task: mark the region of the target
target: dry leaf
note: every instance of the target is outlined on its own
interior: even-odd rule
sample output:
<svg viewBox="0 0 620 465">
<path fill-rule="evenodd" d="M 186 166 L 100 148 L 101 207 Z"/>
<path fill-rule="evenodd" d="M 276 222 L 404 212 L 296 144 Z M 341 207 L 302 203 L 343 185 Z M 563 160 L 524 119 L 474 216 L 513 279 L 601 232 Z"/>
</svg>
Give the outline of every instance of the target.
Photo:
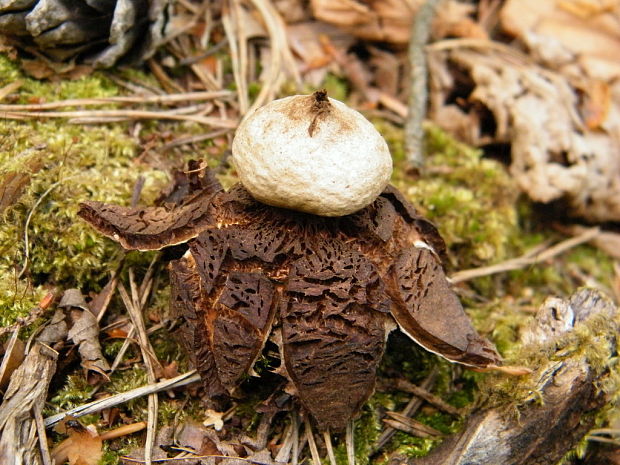
<svg viewBox="0 0 620 465">
<path fill-rule="evenodd" d="M 115 273 L 101 291 L 93 296 L 88 305 L 88 307 L 93 314 L 100 320 L 99 315 L 104 312 L 108 305 L 116 289 L 118 281 L 118 277 Z"/>
<path fill-rule="evenodd" d="M 57 308 L 52 318 L 43 329 L 37 338 L 37 341 L 51 346 L 66 339 L 68 334 L 68 327 L 65 318 L 65 314 L 63 310 Z"/>
<path fill-rule="evenodd" d="M 59 305 L 62 307 L 71 307 L 70 316 L 72 322 L 72 326 L 68 333 L 68 337 L 79 347 L 79 353 L 82 361 L 82 365 L 85 369 L 97 372 L 105 376 L 104 372 L 110 370 L 109 364 L 103 356 L 99 340 L 99 326 L 96 318 L 90 311 L 80 291 L 76 289 L 68 289 L 64 294 Z M 78 307 L 83 310 L 77 310 Z"/>
<path fill-rule="evenodd" d="M 62 465 L 67 462 L 71 465 L 97 465 L 102 457 L 102 440 L 93 425 L 86 427 L 74 419 L 64 421 L 65 429 L 69 435 L 69 437 L 56 446 L 52 451 L 52 457 L 55 465 Z"/>
<path fill-rule="evenodd" d="M 404 45 L 409 42 L 411 23 L 415 14 L 424 0 L 312 0 L 311 5 L 314 16 L 322 21 L 341 27 L 355 36 L 367 40 L 385 42 Z M 444 1 L 439 9 L 433 22 L 433 35 L 437 38 L 447 37 L 486 38 L 487 35 L 483 28 L 470 17 L 475 8 L 471 5 L 454 0 Z"/>
<path fill-rule="evenodd" d="M 590 80 L 592 98 L 600 115 L 589 122 L 597 126 L 595 130 L 590 129 L 582 118 L 580 92 L 566 75 L 537 65 L 506 48 L 482 49 L 457 48 L 447 51 L 431 51 L 430 74 L 439 78 L 433 78 L 432 113 L 436 114 L 447 99 L 468 78 L 473 91 L 462 99 L 462 110 L 468 114 L 478 113 L 479 122 L 476 127 L 481 138 L 469 141 L 476 145 L 492 143 L 510 145 L 511 163 L 510 171 L 519 187 L 535 201 L 546 203 L 561 199 L 566 202 L 569 214 L 593 222 L 620 221 L 620 159 L 617 155 L 620 149 L 620 82 L 605 85 L 598 97 Z M 458 67 L 459 75 L 453 73 Z M 441 125 L 445 118 L 437 121 Z"/>
<path fill-rule="evenodd" d="M 80 308 L 84 310 L 89 310 L 88 306 L 80 290 L 73 288 L 72 289 L 68 289 L 64 292 L 60 302 L 58 305 L 59 307 L 64 308 L 71 307 Z"/>
<path fill-rule="evenodd" d="M 41 169 L 42 164 L 37 158 L 24 161 L 23 171 L 17 172 L 12 172 L 4 173 L 2 181 L 0 183 L 0 214 L 7 208 L 17 203 L 27 187 L 30 183 L 31 178 L 31 174 L 35 173 Z M 31 150 L 37 151 L 36 148 Z"/>
<path fill-rule="evenodd" d="M 575 77 L 586 76 L 607 80 L 620 77 L 620 11 L 615 2 L 615 8 L 610 8 L 612 4 L 604 0 L 593 0 L 589 2 L 570 0 L 560 2 L 533 0 L 508 0 L 502 9 L 500 15 L 503 28 L 509 33 L 517 37 L 527 44 L 530 49 L 547 64 L 557 69 L 562 67 L 575 69 L 575 62 L 581 65 L 576 69 Z"/>
<path fill-rule="evenodd" d="M 208 408 L 205 412 L 206 417 L 202 424 L 205 426 L 213 426 L 216 431 L 220 431 L 223 427 L 224 422 L 223 419 L 225 412 L 218 412 Z"/>
</svg>

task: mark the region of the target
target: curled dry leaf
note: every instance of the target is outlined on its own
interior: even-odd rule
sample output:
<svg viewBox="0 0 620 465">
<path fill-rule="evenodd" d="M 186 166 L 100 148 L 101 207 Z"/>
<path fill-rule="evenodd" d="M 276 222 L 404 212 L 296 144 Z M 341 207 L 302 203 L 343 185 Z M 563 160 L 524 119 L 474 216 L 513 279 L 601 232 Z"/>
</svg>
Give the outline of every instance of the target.
<svg viewBox="0 0 620 465">
<path fill-rule="evenodd" d="M 57 309 L 51 319 L 47 323 L 37 338 L 37 341 L 52 346 L 57 343 L 65 341 L 68 334 L 68 327 L 64 311 L 60 309 Z"/>
<path fill-rule="evenodd" d="M 105 376 L 105 372 L 110 370 L 109 365 L 102 353 L 99 341 L 99 328 L 97 320 L 88 308 L 79 290 L 70 289 L 65 292 L 59 306 L 71 308 L 70 313 L 70 317 L 72 321 L 72 326 L 68 332 L 68 337 L 77 345 L 82 362 L 82 366 L 86 369 L 95 371 Z"/>
</svg>

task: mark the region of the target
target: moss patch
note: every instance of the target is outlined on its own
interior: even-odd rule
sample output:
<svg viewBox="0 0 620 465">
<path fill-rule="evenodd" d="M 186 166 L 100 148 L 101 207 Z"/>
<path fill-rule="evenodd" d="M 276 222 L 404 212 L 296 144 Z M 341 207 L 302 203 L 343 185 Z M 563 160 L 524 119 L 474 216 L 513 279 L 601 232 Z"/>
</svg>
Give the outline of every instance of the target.
<svg viewBox="0 0 620 465">
<path fill-rule="evenodd" d="M 120 248 L 111 241 L 105 240 L 76 216 L 81 200 L 95 200 L 127 204 L 138 176 L 143 175 L 146 181 L 142 194 L 142 202 L 151 203 L 167 179 L 167 175 L 135 160 L 138 148 L 135 140 L 130 137 L 124 124 L 88 126 L 70 124 L 65 120 L 15 121 L 0 119 L 0 155 L 0 189 L 11 190 L 7 180 L 20 176 L 19 189 L 13 190 L 9 201 L 2 211 L 3 224 L 0 228 L 0 283 L 0 303 L 1 325 L 7 325 L 36 305 L 46 291 L 45 286 L 81 287 L 96 291 L 108 271 L 114 268 L 121 256 Z M 118 89 L 102 75 L 96 74 L 73 81 L 46 83 L 27 78 L 5 57 L 0 57 L 0 86 L 18 79 L 24 81 L 19 93 L 18 103 L 51 101 L 61 99 L 117 95 Z M 24 280 L 15 279 L 26 264 L 26 230 L 28 235 L 29 257 Z"/>
</svg>

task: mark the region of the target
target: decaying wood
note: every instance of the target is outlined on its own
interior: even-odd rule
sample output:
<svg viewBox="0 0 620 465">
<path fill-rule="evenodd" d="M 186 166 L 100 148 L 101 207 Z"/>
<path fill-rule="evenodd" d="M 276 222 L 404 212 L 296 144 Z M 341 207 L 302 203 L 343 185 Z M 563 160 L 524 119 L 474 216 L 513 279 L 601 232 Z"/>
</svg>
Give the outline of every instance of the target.
<svg viewBox="0 0 620 465">
<path fill-rule="evenodd" d="M 190 169 L 190 177 L 179 176 L 160 207 L 127 208 L 91 202 L 82 205 L 80 216 L 127 248 L 148 249 L 188 242 L 189 249 L 181 259 L 171 261 L 172 309 L 185 320 L 184 337 L 209 396 L 214 400 L 232 395 L 254 364 L 271 334 L 279 345 L 282 363 L 279 372 L 290 381 L 290 389 L 323 431 L 341 432 L 374 390 L 377 367 L 382 357 L 387 333 L 398 324 L 414 341 L 454 362 L 481 367 L 498 365 L 501 360 L 491 343 L 477 334 L 446 279 L 440 262 L 446 247 L 435 227 L 419 215 L 397 190 L 389 186 L 371 205 L 355 214 L 331 219 L 272 207 L 256 202 L 240 184 L 224 192 L 205 171 Z"/>
<path fill-rule="evenodd" d="M 600 387 L 609 372 L 603 367 L 594 367 L 581 350 L 575 350 L 569 358 L 562 354 L 566 349 L 561 342 L 574 331 L 579 331 L 596 319 L 606 322 L 606 328 L 590 343 L 615 345 L 618 332 L 618 309 L 605 297 L 595 290 L 582 289 L 567 300 L 550 298 L 538 312 L 535 323 L 522 337 L 529 350 L 551 351 L 549 358 L 538 367 L 533 375 L 532 390 L 535 395 L 518 407 L 518 415 L 508 404 L 480 411 L 470 417 L 463 432 L 444 442 L 437 451 L 422 460 L 406 460 L 396 457 L 392 463 L 406 463 L 410 465 L 463 465 L 467 464 L 488 465 L 545 465 L 557 463 L 587 432 L 593 425 L 595 412 L 607 403 L 607 396 Z"/>
<path fill-rule="evenodd" d="M 0 406 L 0 462 L 4 465 L 46 465 L 50 464 L 44 428 L 39 428 L 37 418 L 41 419 L 41 412 L 45 402 L 49 383 L 55 371 L 58 353 L 46 345 L 35 343 L 22 364 L 13 374 L 2 404 Z"/>
</svg>

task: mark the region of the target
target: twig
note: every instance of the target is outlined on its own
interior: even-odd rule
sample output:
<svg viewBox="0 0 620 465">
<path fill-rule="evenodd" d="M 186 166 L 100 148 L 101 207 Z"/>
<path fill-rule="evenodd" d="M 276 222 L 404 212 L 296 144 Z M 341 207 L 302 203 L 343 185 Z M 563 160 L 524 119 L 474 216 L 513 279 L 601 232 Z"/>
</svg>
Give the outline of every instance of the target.
<svg viewBox="0 0 620 465">
<path fill-rule="evenodd" d="M 460 271 L 453 274 L 449 279 L 454 284 L 476 278 L 504 272 L 519 269 L 548 260 L 570 249 L 594 239 L 600 232 L 599 227 L 588 229 L 578 236 L 565 240 L 537 254 L 532 256 L 531 251 L 522 256 L 504 261 L 504 262 L 489 266 Z"/>
<path fill-rule="evenodd" d="M 392 437 L 395 434 L 396 430 L 389 425 L 382 433 L 373 449 L 375 452 L 381 449 Z M 415 413 L 421 406 L 423 402 L 419 397 L 413 396 L 405 408 L 400 413 L 407 416 L 413 416 Z M 431 389 L 434 384 L 438 374 L 438 369 L 434 366 L 428 376 L 424 379 L 420 385 L 423 389 L 427 390 Z"/>
<path fill-rule="evenodd" d="M 134 433 L 143 430 L 147 425 L 144 421 L 125 425 L 103 433 L 98 436 L 102 440 L 109 440 L 113 439 Z"/>
<path fill-rule="evenodd" d="M 293 457 L 291 460 L 291 451 L 293 450 L 295 442 L 298 442 L 298 433 L 297 435 L 298 425 L 296 420 L 296 416 L 293 411 L 291 414 L 291 422 L 285 430 L 283 437 L 282 443 L 274 460 L 277 462 L 293 463 L 297 460 Z"/>
<path fill-rule="evenodd" d="M 71 99 L 39 104 L 4 104 L 0 105 L 0 111 L 43 111 L 67 107 L 77 107 L 96 106 L 115 103 L 120 104 L 154 104 L 181 103 L 211 100 L 219 98 L 232 97 L 234 93 L 227 90 L 211 91 L 192 92 L 149 96 L 122 96 L 82 99 Z"/>
<path fill-rule="evenodd" d="M 277 19 L 278 15 L 271 3 L 264 0 L 251 0 L 252 5 L 256 8 L 262 17 L 266 27 L 269 36 L 271 48 L 270 59 L 270 63 L 266 73 L 266 78 L 256 99 L 248 112 L 249 114 L 255 109 L 265 104 L 273 95 L 275 86 L 279 78 L 282 65 L 282 54 L 285 49 L 288 49 L 288 44 L 286 38 L 281 32 L 281 24 Z"/>
<path fill-rule="evenodd" d="M 23 85 L 23 81 L 21 80 L 16 80 L 1 88 L 0 89 L 0 101 L 7 97 L 7 96 L 16 91 Z"/>
<path fill-rule="evenodd" d="M 354 420 L 350 419 L 347 423 L 345 434 L 345 438 L 347 457 L 348 465 L 355 465 L 355 458 L 354 435 Z"/>
<path fill-rule="evenodd" d="M 297 412 L 293 411 L 291 414 L 291 420 L 293 427 L 293 435 L 292 439 L 293 443 L 291 452 L 292 456 L 291 461 L 291 465 L 298 465 L 299 452 L 301 448 L 300 446 L 299 429 L 299 418 Z"/>
<path fill-rule="evenodd" d="M 311 426 L 309 420 L 305 420 L 305 434 L 308 441 L 309 448 L 311 453 L 313 465 L 321 465 L 320 457 Z"/>
<path fill-rule="evenodd" d="M 604 437 L 594 436 L 589 435 L 585 438 L 589 441 L 605 443 L 609 444 L 613 444 L 617 446 L 620 446 L 620 441 L 617 439 L 613 439 Z"/>
<path fill-rule="evenodd" d="M 178 138 L 161 146 L 159 150 L 163 152 L 172 148 L 183 145 L 187 144 L 191 144 L 201 142 L 205 140 L 209 140 L 226 134 L 231 131 L 229 129 L 219 129 L 221 130 L 212 131 L 208 133 L 199 135 L 191 136 L 187 136 Z"/>
<path fill-rule="evenodd" d="M 246 113 L 249 107 L 247 83 L 247 51 L 246 36 L 240 23 L 240 6 L 238 0 L 223 4 L 222 23 L 227 39 L 228 39 L 234 78 L 237 89 L 237 93 L 239 108 L 242 115 Z"/>
<path fill-rule="evenodd" d="M 100 118 L 119 117 L 134 120 L 147 119 L 185 121 L 194 122 L 214 127 L 229 128 L 237 128 L 237 122 L 233 120 L 225 120 L 218 118 L 193 115 L 182 115 L 173 113 L 169 111 L 120 110 L 93 110 L 91 111 L 76 111 L 54 112 L 26 111 L 10 111 L 0 112 L 0 117 L 5 119 L 16 120 L 21 120 L 39 118 Z"/>
<path fill-rule="evenodd" d="M 273 465 L 273 463 L 268 463 L 259 461 L 251 458 L 245 457 L 234 456 L 218 455 L 191 455 L 184 457 L 176 457 L 156 459 L 151 460 L 154 463 L 162 463 L 174 461 L 175 462 L 183 460 L 193 460 L 205 458 L 219 458 L 233 460 L 238 460 L 243 461 L 257 465 Z M 144 463 L 146 461 L 126 456 L 120 457 L 124 461 L 135 463 Z"/>
<path fill-rule="evenodd" d="M 50 454 L 42 413 L 40 409 L 33 408 L 32 411 L 35 420 L 37 435 L 38 435 L 43 465 L 52 465 L 53 463 Z"/>
<path fill-rule="evenodd" d="M 427 67 L 425 51 L 425 46 L 430 36 L 431 25 L 437 5 L 442 0 L 427 0 L 420 5 L 412 22 L 409 49 L 409 60 L 411 68 L 411 84 L 408 105 L 409 110 L 405 128 L 406 161 L 412 168 L 420 170 L 424 163 L 423 144 L 423 123 L 426 113 L 428 97 L 427 82 Z"/>
<path fill-rule="evenodd" d="M 330 465 L 337 465 L 337 462 L 335 456 L 331 439 L 331 436 L 329 430 L 323 433 L 325 443 L 330 463 Z"/>
<path fill-rule="evenodd" d="M 131 292 L 131 299 L 121 282 L 118 286 L 119 292 L 131 318 L 133 324 L 136 329 L 143 360 L 147 370 L 148 381 L 153 384 L 156 380 L 154 366 L 155 360 L 153 350 L 150 344 L 142 314 L 142 308 L 141 301 L 137 287 L 134 280 L 133 269 L 129 268 L 129 273 Z M 148 402 L 147 431 L 144 456 L 147 465 L 151 465 L 152 455 L 155 439 L 155 434 L 157 425 L 158 399 L 156 392 L 148 395 Z"/>
<path fill-rule="evenodd" d="M 451 415 L 460 416 L 461 412 L 459 410 L 428 391 L 428 390 L 418 386 L 403 379 L 395 379 L 387 382 L 396 387 L 396 389 L 410 393 L 424 400 L 438 409 Z"/>
<path fill-rule="evenodd" d="M 46 428 L 52 427 L 59 422 L 65 417 L 70 415 L 76 418 L 103 410 L 150 394 L 180 387 L 200 381 L 200 377 L 196 370 L 191 371 L 170 379 L 147 385 L 125 392 L 84 404 L 67 411 L 47 417 L 44 421 Z"/>
<path fill-rule="evenodd" d="M 384 419 L 383 422 L 396 429 L 417 437 L 426 438 L 433 437 L 437 438 L 442 436 L 442 433 L 431 427 L 409 417 L 395 412 L 386 412 L 390 419 Z"/>
<path fill-rule="evenodd" d="M 184 89 L 176 82 L 171 79 L 165 72 L 163 68 L 157 61 L 151 58 L 147 61 L 148 67 L 164 89 L 168 92 L 172 93 L 176 92 L 179 93 L 183 93 Z"/>
</svg>

